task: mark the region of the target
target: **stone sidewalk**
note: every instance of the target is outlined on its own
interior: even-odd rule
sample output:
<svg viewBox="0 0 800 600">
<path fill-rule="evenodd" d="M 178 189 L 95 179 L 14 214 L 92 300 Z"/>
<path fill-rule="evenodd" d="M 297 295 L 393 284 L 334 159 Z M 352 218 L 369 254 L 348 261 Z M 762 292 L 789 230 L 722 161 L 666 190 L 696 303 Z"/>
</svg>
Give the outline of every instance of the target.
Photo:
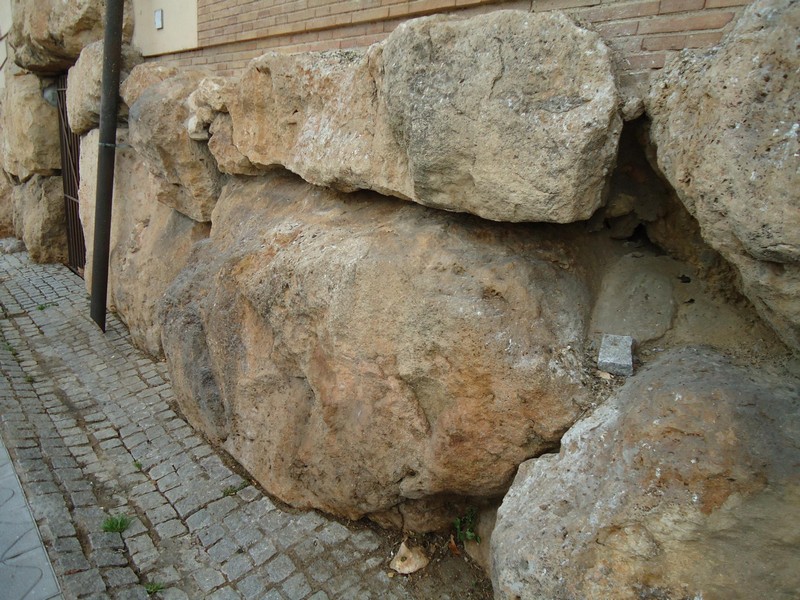
<svg viewBox="0 0 800 600">
<path fill-rule="evenodd" d="M 357 524 L 345 524 L 315 512 L 300 512 L 282 508 L 226 465 L 225 459 L 200 437 L 175 410 L 166 365 L 144 355 L 130 344 L 126 328 L 114 315 L 109 315 L 107 332 L 104 336 L 89 318 L 88 301 L 82 280 L 60 265 L 33 265 L 25 253 L 0 255 L 0 361 L 0 432 L 15 466 L 65 598 L 178 599 L 314 599 L 487 598 L 487 582 L 467 562 L 443 553 L 424 571 L 409 577 L 392 577 L 387 565 L 400 538 Z M 121 533 L 102 531 L 108 517 L 129 516 L 131 524 Z"/>
</svg>

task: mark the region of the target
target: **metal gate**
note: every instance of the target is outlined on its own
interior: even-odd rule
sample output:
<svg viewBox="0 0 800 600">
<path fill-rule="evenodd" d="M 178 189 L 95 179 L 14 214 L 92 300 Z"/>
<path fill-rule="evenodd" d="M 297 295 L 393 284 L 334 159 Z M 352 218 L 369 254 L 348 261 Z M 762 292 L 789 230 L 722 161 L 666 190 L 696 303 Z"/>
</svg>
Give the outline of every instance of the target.
<svg viewBox="0 0 800 600">
<path fill-rule="evenodd" d="M 85 262 L 85 244 L 83 232 L 79 216 L 79 193 L 80 173 L 79 169 L 80 137 L 72 132 L 68 124 L 66 100 L 67 82 L 67 74 L 59 76 L 57 83 L 57 89 L 61 156 L 62 174 L 65 206 L 68 247 L 68 267 L 79 276 L 83 277 Z"/>
</svg>

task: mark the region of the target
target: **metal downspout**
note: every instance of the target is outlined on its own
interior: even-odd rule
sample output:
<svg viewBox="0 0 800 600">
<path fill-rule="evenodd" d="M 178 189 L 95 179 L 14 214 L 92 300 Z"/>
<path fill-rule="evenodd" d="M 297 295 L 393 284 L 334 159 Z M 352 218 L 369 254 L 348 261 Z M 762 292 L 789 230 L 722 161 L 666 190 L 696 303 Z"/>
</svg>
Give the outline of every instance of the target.
<svg viewBox="0 0 800 600">
<path fill-rule="evenodd" d="M 100 114 L 94 240 L 90 314 L 92 319 L 98 324 L 102 331 L 106 331 L 106 315 L 112 208 L 120 71 L 124 0 L 106 0 L 106 16 L 104 38 L 101 105 Z"/>
</svg>

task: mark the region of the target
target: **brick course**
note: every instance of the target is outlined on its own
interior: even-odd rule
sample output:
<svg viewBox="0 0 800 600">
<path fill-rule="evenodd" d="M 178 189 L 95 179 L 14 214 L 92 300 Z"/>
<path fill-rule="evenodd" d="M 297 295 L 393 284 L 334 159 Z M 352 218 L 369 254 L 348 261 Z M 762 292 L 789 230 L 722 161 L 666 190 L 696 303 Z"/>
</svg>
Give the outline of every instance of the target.
<svg viewBox="0 0 800 600">
<path fill-rule="evenodd" d="M 515 9 L 536 12 L 564 10 L 585 25 L 598 31 L 617 53 L 623 70 L 635 75 L 661 68 L 670 57 L 683 48 L 701 48 L 711 46 L 719 41 L 748 0 L 520 0 L 509 1 L 487 0 L 198 0 L 198 29 L 199 49 L 155 58 L 178 66 L 203 66 L 224 75 L 234 74 L 246 66 L 247 62 L 269 50 L 288 52 L 316 51 L 367 46 L 383 39 L 401 22 L 410 18 L 443 12 L 469 16 L 501 9 Z"/>
</svg>

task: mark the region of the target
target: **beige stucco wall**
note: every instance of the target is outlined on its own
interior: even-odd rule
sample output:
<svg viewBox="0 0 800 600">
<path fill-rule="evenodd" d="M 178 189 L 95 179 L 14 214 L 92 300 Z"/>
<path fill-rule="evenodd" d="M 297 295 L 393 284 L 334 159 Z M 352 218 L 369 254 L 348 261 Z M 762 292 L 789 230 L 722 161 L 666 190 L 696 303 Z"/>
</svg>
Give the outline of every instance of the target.
<svg viewBox="0 0 800 600">
<path fill-rule="evenodd" d="M 6 36 L 11 27 L 12 21 L 11 4 L 11 0 L 0 0 L 0 36 Z M 0 88 L 4 88 L 5 84 L 5 64 L 8 54 L 7 39 L 4 37 L 0 43 L 0 65 L 4 65 L 0 70 Z"/>
<path fill-rule="evenodd" d="M 135 15 L 135 26 L 133 40 L 144 56 L 151 56 L 183 50 L 198 48 L 197 5 L 197 0 L 134 0 L 133 4 Z M 154 20 L 154 12 L 159 9 L 163 9 L 163 29 L 157 31 Z"/>
</svg>

